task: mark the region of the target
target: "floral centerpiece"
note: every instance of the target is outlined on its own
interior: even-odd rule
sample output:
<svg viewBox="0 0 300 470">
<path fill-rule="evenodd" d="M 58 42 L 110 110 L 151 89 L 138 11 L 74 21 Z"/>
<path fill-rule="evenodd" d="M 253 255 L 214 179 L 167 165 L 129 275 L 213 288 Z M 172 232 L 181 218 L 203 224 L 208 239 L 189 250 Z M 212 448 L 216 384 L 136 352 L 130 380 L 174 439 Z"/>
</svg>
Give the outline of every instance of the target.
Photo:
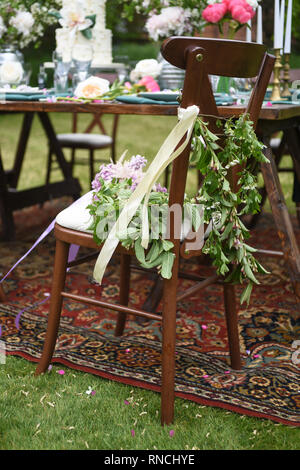
<svg viewBox="0 0 300 470">
<path fill-rule="evenodd" d="M 228 23 L 229 26 L 227 35 L 229 39 L 234 37 L 237 31 L 251 20 L 255 14 L 258 4 L 257 0 L 208 0 L 208 6 L 202 11 L 202 16 L 208 24 L 217 24 L 221 35 L 224 35 L 224 24 Z"/>
<path fill-rule="evenodd" d="M 38 46 L 46 28 L 57 21 L 53 16 L 49 15 L 50 8 L 58 8 L 60 4 L 60 0 L 45 0 L 41 1 L 33 0 L 1 0 L 0 5 L 0 45 L 16 45 L 20 50 L 34 42 L 34 47 Z"/>
<path fill-rule="evenodd" d="M 201 14 L 206 5 L 205 0 L 119 0 L 123 7 L 123 15 L 130 21 L 132 21 L 135 13 L 141 14 L 148 17 L 145 26 L 150 38 L 156 41 L 167 37 L 171 35 L 190 35 L 197 31 L 201 30 L 204 26 L 205 22 Z"/>
<path fill-rule="evenodd" d="M 229 34 L 231 38 L 243 26 L 254 16 L 258 4 L 258 0 L 161 0 L 121 0 L 124 10 L 124 16 L 131 20 L 135 12 L 144 15 L 148 17 L 145 24 L 145 28 L 150 38 L 156 41 L 163 39 L 172 35 L 192 35 L 200 33 L 207 25 L 213 24 L 217 24 L 222 35 L 224 32 L 224 24 L 229 22 Z"/>
</svg>

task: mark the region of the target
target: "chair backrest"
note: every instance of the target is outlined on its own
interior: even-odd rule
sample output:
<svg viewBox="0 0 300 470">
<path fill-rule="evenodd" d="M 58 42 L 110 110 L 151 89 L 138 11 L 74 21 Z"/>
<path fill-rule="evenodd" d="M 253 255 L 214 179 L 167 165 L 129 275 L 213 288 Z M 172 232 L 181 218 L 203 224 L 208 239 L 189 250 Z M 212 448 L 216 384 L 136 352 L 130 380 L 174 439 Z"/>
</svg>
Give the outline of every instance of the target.
<svg viewBox="0 0 300 470">
<path fill-rule="evenodd" d="M 214 97 L 209 75 L 215 75 L 242 78 L 257 78 L 246 110 L 255 126 L 258 119 L 261 107 L 270 78 L 275 58 L 267 53 L 264 45 L 239 41 L 190 37 L 172 37 L 165 40 L 162 45 L 161 52 L 164 58 L 174 66 L 186 70 L 182 96 L 181 106 L 185 108 L 191 105 L 198 105 L 201 114 L 205 115 L 205 120 L 209 125 L 210 130 L 219 134 L 220 130 L 216 124 L 219 114 Z M 169 205 L 176 203 L 182 205 L 184 195 L 190 151 L 190 144 L 173 163 Z"/>
</svg>

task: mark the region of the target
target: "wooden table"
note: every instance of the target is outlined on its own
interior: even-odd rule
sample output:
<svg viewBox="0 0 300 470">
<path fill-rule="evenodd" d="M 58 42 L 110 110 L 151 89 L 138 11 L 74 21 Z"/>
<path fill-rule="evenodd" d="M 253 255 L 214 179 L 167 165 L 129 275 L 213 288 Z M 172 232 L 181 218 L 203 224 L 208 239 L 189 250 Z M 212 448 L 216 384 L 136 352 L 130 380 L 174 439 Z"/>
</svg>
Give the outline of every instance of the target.
<svg viewBox="0 0 300 470">
<path fill-rule="evenodd" d="M 177 105 L 141 105 L 117 103 L 90 104 L 59 102 L 55 103 L 45 102 L 19 102 L 7 101 L 0 104 L 0 112 L 15 112 L 24 114 L 23 123 L 14 163 L 12 169 L 4 171 L 0 158 L 0 207 L 4 228 L 4 237 L 8 240 L 14 236 L 13 211 L 18 209 L 64 195 L 70 195 L 75 198 L 79 196 L 81 190 L 79 182 L 72 177 L 70 167 L 66 160 L 57 140 L 50 118 L 50 112 L 107 114 L 169 116 L 177 116 Z M 267 146 L 265 152 L 271 163 L 262 165 L 261 169 L 270 203 L 281 242 L 282 252 L 274 252 L 274 256 L 284 256 L 289 270 L 291 280 L 298 296 L 300 297 L 300 256 L 289 214 L 285 203 L 269 143 L 271 135 L 278 131 L 284 131 L 287 138 L 289 149 L 294 162 L 295 170 L 300 182 L 300 106 L 282 104 L 262 108 L 257 128 L 257 133 Z M 20 174 L 33 119 L 35 114 L 37 114 L 48 138 L 51 143 L 64 176 L 64 181 L 20 191 L 16 190 Z M 238 116 L 244 111 L 243 107 L 235 106 L 218 107 L 220 115 L 225 117 Z"/>
</svg>

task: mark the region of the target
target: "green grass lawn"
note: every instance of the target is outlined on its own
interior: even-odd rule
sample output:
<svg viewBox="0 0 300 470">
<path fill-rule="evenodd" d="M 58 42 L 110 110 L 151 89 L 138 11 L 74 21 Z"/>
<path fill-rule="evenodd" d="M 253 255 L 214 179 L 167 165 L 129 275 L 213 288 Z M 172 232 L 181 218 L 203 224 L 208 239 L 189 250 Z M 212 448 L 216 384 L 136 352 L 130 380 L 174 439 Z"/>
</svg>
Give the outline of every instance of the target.
<svg viewBox="0 0 300 470">
<path fill-rule="evenodd" d="M 18 357 L 7 357 L 6 365 L 0 365 L 0 449 L 108 449 L 159 449 L 190 449 L 210 450 L 219 449 L 299 449 L 299 429 L 282 425 L 266 420 L 253 418 L 216 408 L 202 406 L 186 400 L 176 399 L 176 416 L 174 425 L 161 428 L 159 415 L 160 394 L 120 384 L 88 374 L 79 372 L 63 367 L 65 374 L 60 376 L 57 372 L 61 367 L 54 366 L 51 372 L 37 378 L 33 376 L 35 365 Z M 174 118 L 121 116 L 118 143 L 118 155 L 128 148 L 128 155 L 138 153 L 152 159 L 174 122 Z M 47 143 L 40 125 L 36 119 L 19 187 L 24 188 L 41 184 L 45 177 L 45 161 L 47 153 Z M 0 139 L 5 168 L 11 167 L 22 115 L 0 115 Z M 52 118 L 57 132 L 70 131 L 70 116 L 66 114 L 53 114 Z M 292 181 L 290 174 L 281 174 L 282 182 L 290 210 L 295 210 L 291 201 Z M 86 167 L 78 166 L 75 173 L 80 179 L 84 190 L 89 190 L 88 171 Z M 196 175 L 190 172 L 187 191 L 192 192 L 196 189 Z M 93 396 L 86 394 L 89 386 L 96 392 Z M 55 172 L 52 179 L 61 179 L 59 172 Z M 108 116 L 105 121 L 110 124 L 112 120 Z M 83 120 L 88 121 L 88 116 L 84 116 Z M 172 429 L 175 435 L 169 436 Z M 286 157 L 286 164 L 291 165 Z"/>
</svg>

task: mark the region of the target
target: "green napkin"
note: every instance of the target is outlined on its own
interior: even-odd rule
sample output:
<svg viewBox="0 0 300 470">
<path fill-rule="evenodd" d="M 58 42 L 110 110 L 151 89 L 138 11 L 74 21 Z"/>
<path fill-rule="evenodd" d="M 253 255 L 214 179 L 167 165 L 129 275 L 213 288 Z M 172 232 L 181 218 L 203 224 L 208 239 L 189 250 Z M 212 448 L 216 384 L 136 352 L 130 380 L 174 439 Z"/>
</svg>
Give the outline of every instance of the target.
<svg viewBox="0 0 300 470">
<path fill-rule="evenodd" d="M 133 104 L 152 104 L 171 105 L 175 105 L 179 106 L 179 104 L 177 100 L 173 101 L 169 101 L 155 100 L 148 98 L 132 95 L 126 95 L 122 96 L 117 96 L 116 100 L 124 103 Z M 233 98 L 225 94 L 220 93 L 215 97 L 216 103 L 219 106 L 223 106 L 232 104 L 234 102 Z"/>
<path fill-rule="evenodd" d="M 37 101 L 44 97 L 46 96 L 41 94 L 42 93 L 36 94 L 32 94 L 12 93 L 0 93 L 0 96 L 4 98 L 7 101 Z"/>
<path fill-rule="evenodd" d="M 133 104 L 153 104 L 172 105 L 179 105 L 178 101 L 166 101 L 156 100 L 148 98 L 132 95 L 123 95 L 125 96 L 120 96 L 116 97 L 116 100 L 124 103 Z"/>
</svg>

